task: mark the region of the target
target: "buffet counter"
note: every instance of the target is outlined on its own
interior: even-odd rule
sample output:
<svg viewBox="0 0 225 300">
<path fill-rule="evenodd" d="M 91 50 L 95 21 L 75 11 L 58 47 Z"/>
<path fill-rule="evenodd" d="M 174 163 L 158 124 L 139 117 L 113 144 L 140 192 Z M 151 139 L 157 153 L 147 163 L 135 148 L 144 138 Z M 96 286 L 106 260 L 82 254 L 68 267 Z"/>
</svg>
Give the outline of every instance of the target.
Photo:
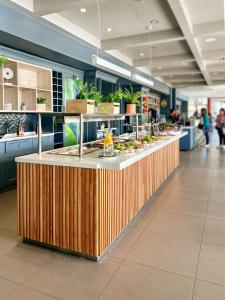
<svg viewBox="0 0 225 300">
<path fill-rule="evenodd" d="M 172 136 L 131 154 L 120 154 L 113 158 L 101 159 L 92 153 L 80 159 L 80 157 L 62 156 L 45 152 L 40 155 L 34 154 L 17 158 L 17 181 L 18 223 L 19 235 L 26 241 L 54 248 L 98 260 L 161 185 L 176 168 L 179 164 L 179 139 L 188 133 L 176 133 Z"/>
</svg>

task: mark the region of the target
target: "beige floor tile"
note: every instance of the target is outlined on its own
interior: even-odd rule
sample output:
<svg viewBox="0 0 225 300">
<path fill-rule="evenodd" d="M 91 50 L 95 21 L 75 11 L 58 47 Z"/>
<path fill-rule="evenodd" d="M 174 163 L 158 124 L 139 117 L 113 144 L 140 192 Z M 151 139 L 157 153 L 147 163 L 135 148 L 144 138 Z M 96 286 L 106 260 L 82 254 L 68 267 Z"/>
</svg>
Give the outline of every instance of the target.
<svg viewBox="0 0 225 300">
<path fill-rule="evenodd" d="M 4 300 L 52 300 L 57 299 L 44 294 L 38 292 L 27 288 L 25 287 L 21 287 L 16 290 L 11 294 Z"/>
<path fill-rule="evenodd" d="M 7 214 L 0 217 L 0 228 L 5 229 L 9 229 L 7 230 L 15 231 L 16 233 L 17 229 L 17 215 L 16 211 L 14 211 L 12 212 Z"/>
<path fill-rule="evenodd" d="M 128 229 L 124 232 L 121 235 L 116 241 L 114 241 L 112 245 L 106 254 L 110 256 L 121 258 L 125 258 L 132 247 L 140 235 L 142 231 L 140 230 L 135 229 L 131 228 L 133 229 Z"/>
<path fill-rule="evenodd" d="M 195 288 L 193 300 L 224 300 L 225 298 L 225 287 L 220 286 L 218 285 L 212 284 L 202 281 L 197 280 L 195 286 Z"/>
<path fill-rule="evenodd" d="M 211 189 L 209 197 L 209 201 L 223 203 L 225 203 L 225 193 L 220 191 L 212 190 Z"/>
<path fill-rule="evenodd" d="M 0 258 L 2 255 L 6 255 L 12 251 L 17 245 L 19 241 L 18 237 L 16 232 L 11 231 L 3 229 L 0 228 Z"/>
<path fill-rule="evenodd" d="M 209 218 L 215 218 L 213 219 L 224 220 L 225 222 L 225 204 L 221 203 L 213 202 L 209 202 L 208 205 L 207 212 L 206 216 Z"/>
<path fill-rule="evenodd" d="M 199 262 L 197 276 L 198 279 L 225 286 L 225 247 L 213 245 L 211 244 L 202 244 Z"/>
<path fill-rule="evenodd" d="M 112 299 L 123 300 L 134 300 L 139 299 L 143 300 L 147 299 L 156 300 L 191 300 L 194 282 L 192 279 L 182 276 L 176 275 L 171 273 L 158 270 L 148 267 L 140 265 L 130 262 L 124 262 L 119 269 L 114 275 L 112 279 L 107 287 L 104 291 L 100 298 L 102 300 L 108 300 Z"/>
<path fill-rule="evenodd" d="M 199 190 L 199 188 L 204 188 L 208 190 L 211 184 L 211 176 L 202 177 L 200 181 L 198 177 L 199 176 L 191 176 L 191 179 L 190 176 L 190 172 L 187 172 L 187 175 L 183 176 L 179 176 L 181 177 L 175 179 L 173 182 L 174 185 L 181 186 L 184 188 L 190 189 L 194 189 Z"/>
<path fill-rule="evenodd" d="M 58 298 L 66 300 L 92 299 L 96 299 L 100 294 L 120 264 L 122 260 L 112 257 L 106 256 L 98 263 L 75 257 L 60 254 L 58 255 L 30 279 L 25 284 L 26 286 Z"/>
<path fill-rule="evenodd" d="M 169 194 L 170 198 L 171 196 L 176 197 L 181 197 L 185 199 L 188 199 L 204 201 L 208 201 L 209 191 L 210 190 L 204 190 L 199 191 L 199 189 L 190 188 L 186 188 L 181 186 L 177 186 L 176 183 L 173 188 L 171 190 Z"/>
<path fill-rule="evenodd" d="M 225 246 L 225 221 L 221 221 L 219 220 L 206 218 L 204 229 L 203 241 L 205 242 L 217 244 L 224 246 Z"/>
<path fill-rule="evenodd" d="M 1 276 L 7 279 L 15 282 L 22 283 L 41 268 L 43 266 L 56 255 L 55 252 L 49 251 L 49 250 L 31 246 L 23 244 L 18 244 L 5 254 L 0 256 L 0 276 Z"/>
<path fill-rule="evenodd" d="M 161 209 L 169 212 L 180 213 L 195 216 L 201 216 L 201 217 L 205 216 L 207 206 L 207 202 L 205 201 L 197 201 L 192 199 L 188 199 L 184 197 L 171 197 L 169 196 L 164 202 L 161 208 Z"/>
<path fill-rule="evenodd" d="M 168 235 L 150 232 L 145 231 L 141 236 L 136 244 L 127 257 L 128 260 L 150 266 L 162 269 L 168 271 L 193 277 L 195 275 L 197 266 L 197 261 L 200 247 L 200 243 L 196 241 L 175 237 Z"/>
<path fill-rule="evenodd" d="M 178 236 L 197 240 L 201 240 L 202 236 L 204 219 L 199 217 L 195 217 L 186 215 L 170 213 L 166 212 L 159 212 L 148 225 L 145 230 Z"/>
<path fill-rule="evenodd" d="M 225 191 L 225 179 L 223 182 L 213 181 L 211 187 L 212 191 L 214 191 L 224 193 Z"/>
<path fill-rule="evenodd" d="M 3 300 L 4 299 L 14 291 L 18 286 L 14 283 L 2 278 L 0 278 L 0 300 Z"/>
<path fill-rule="evenodd" d="M 0 217 L 6 214 L 11 213 L 16 211 L 16 190 L 9 190 L 11 191 L 3 192 L 5 193 L 0 192 Z"/>
</svg>

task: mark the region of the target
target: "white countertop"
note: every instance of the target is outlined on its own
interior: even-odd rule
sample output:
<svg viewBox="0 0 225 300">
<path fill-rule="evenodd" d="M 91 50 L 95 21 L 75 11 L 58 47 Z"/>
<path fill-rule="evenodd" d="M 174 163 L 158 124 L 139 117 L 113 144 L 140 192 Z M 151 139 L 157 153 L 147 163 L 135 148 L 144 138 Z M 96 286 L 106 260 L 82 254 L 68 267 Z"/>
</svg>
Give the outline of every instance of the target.
<svg viewBox="0 0 225 300">
<path fill-rule="evenodd" d="M 183 126 L 182 129 L 195 129 L 197 127 L 193 126 Z"/>
<path fill-rule="evenodd" d="M 33 134 L 35 135 L 31 135 L 17 136 L 9 138 L 2 138 L 0 139 L 0 143 L 3 142 L 14 141 L 27 139 L 39 137 L 38 136 L 37 134 Z M 51 136 L 55 134 L 53 133 L 43 133 L 42 135 L 43 137 L 47 136 Z"/>
<path fill-rule="evenodd" d="M 118 156 L 111 158 L 98 158 L 97 153 L 93 153 L 85 156 L 81 160 L 79 157 L 71 156 L 65 156 L 54 154 L 50 154 L 43 152 L 40 157 L 37 153 L 25 156 L 17 157 L 15 162 L 40 164 L 51 165 L 63 166 L 84 168 L 99 169 L 108 169 L 121 170 L 162 148 L 171 143 L 178 140 L 189 133 L 183 131 L 182 133 L 178 133 L 174 136 L 156 143 L 152 145 L 147 146 L 147 148 L 139 150 L 137 152 L 129 154 L 119 154 Z"/>
</svg>

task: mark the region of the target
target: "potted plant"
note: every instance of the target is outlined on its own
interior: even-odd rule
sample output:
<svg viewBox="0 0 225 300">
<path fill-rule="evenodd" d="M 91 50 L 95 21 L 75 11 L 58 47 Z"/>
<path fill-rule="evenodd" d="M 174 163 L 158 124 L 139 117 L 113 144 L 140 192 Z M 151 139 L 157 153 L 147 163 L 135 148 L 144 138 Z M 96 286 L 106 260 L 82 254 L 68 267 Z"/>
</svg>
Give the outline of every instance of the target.
<svg viewBox="0 0 225 300">
<path fill-rule="evenodd" d="M 113 93 L 111 93 L 107 96 L 102 99 L 98 110 L 99 113 L 112 114 L 119 114 L 120 112 L 120 103 L 122 100 L 124 95 L 121 89 L 119 89 Z"/>
<path fill-rule="evenodd" d="M 41 111 L 43 112 L 47 110 L 47 99 L 43 97 L 38 97 L 37 100 L 37 111 Z"/>
<path fill-rule="evenodd" d="M 140 98 L 143 94 L 143 92 L 141 91 L 134 92 L 133 89 L 133 88 L 130 84 L 130 90 L 126 89 L 125 88 L 124 97 L 126 101 L 126 113 L 129 114 L 135 114 L 136 112 L 136 106 L 140 104 Z"/>
<path fill-rule="evenodd" d="M 91 84 L 89 90 L 87 83 L 81 83 L 80 89 L 78 94 L 77 95 L 75 100 L 67 100 L 66 107 L 66 111 L 69 112 L 86 113 L 91 114 L 95 112 L 95 105 L 97 105 L 100 101 L 102 97 L 102 95 L 97 91 L 96 87 Z"/>
</svg>

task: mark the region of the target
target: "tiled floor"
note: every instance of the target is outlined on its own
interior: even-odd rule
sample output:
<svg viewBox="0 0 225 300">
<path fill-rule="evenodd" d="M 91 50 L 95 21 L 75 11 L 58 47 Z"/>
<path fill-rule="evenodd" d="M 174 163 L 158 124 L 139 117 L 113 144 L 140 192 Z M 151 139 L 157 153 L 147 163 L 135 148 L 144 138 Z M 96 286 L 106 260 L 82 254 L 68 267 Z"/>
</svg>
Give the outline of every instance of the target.
<svg viewBox="0 0 225 300">
<path fill-rule="evenodd" d="M 181 152 L 182 164 L 166 183 L 152 202 L 148 204 L 117 241 L 113 245 L 101 262 L 97 263 L 20 243 L 16 233 L 16 207 L 15 190 L 0 194 L 0 300 L 47 300 L 60 299 L 71 300 L 88 299 L 147 300 L 225 300 L 225 294 L 225 153 L 220 152 L 213 146 L 209 151 L 202 149 L 191 152 Z"/>
</svg>

